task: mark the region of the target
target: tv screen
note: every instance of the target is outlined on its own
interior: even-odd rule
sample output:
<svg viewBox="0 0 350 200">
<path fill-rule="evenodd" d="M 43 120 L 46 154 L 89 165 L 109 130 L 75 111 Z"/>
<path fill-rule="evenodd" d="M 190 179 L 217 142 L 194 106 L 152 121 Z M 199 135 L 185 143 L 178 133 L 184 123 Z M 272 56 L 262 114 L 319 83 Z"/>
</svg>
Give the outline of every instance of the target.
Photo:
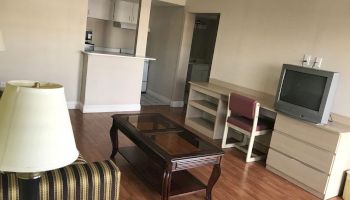
<svg viewBox="0 0 350 200">
<path fill-rule="evenodd" d="M 339 77 L 339 73 L 317 69 L 303 67 L 294 65 L 284 64 L 282 70 L 275 101 L 275 109 L 280 112 L 296 118 L 302 119 L 311 122 L 316 123 L 327 124 L 333 101 Z"/>
<path fill-rule="evenodd" d="M 280 96 L 280 100 L 296 105 L 310 109 L 315 111 L 319 111 L 322 99 L 327 81 L 327 77 L 299 72 L 298 71 L 286 70 L 283 82 Z"/>
</svg>

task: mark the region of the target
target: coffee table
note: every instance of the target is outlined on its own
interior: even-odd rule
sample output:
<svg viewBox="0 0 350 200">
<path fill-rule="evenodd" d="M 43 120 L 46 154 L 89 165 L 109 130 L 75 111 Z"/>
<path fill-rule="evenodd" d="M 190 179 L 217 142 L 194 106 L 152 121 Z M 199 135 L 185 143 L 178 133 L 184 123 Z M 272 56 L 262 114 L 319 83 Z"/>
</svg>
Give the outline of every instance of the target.
<svg viewBox="0 0 350 200">
<path fill-rule="evenodd" d="M 111 158 L 114 158 L 118 152 L 133 166 L 141 177 L 148 181 L 149 185 L 155 188 L 161 195 L 161 200 L 167 200 L 172 197 L 184 195 L 202 191 L 206 191 L 206 200 L 212 200 L 212 190 L 219 177 L 221 172 L 220 164 L 224 152 L 220 149 L 206 141 L 174 122 L 162 115 L 157 113 L 150 113 L 146 114 L 131 114 L 113 115 L 113 124 L 110 130 L 110 135 L 113 148 Z M 214 166 L 207 185 L 204 184 L 186 170 L 203 166 Z M 122 147 L 118 148 L 118 129 L 136 145 L 129 147 Z"/>
</svg>

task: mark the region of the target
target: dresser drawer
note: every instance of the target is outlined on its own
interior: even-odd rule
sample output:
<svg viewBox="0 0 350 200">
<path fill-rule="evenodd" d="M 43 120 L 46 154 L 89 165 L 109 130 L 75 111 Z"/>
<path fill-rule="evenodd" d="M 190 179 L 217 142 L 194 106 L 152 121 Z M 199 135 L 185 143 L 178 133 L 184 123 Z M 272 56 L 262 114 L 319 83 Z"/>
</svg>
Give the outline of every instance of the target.
<svg viewBox="0 0 350 200">
<path fill-rule="evenodd" d="M 273 131 L 270 147 L 289 156 L 309 165 L 326 173 L 329 174 L 331 169 L 334 157 L 334 154 L 325 150 L 318 148 L 288 136 L 289 135 L 282 134 L 276 131 Z"/>
<path fill-rule="evenodd" d="M 334 153 L 336 150 L 339 138 L 339 134 L 330 132 L 316 126 L 318 125 L 311 124 L 285 116 L 279 113 L 276 118 L 275 129 L 280 132 L 287 134 L 293 137 L 311 144 L 319 147 L 326 150 Z"/>
<path fill-rule="evenodd" d="M 328 175 L 314 169 L 305 165 L 298 161 L 288 157 L 270 148 L 266 164 L 269 166 L 300 182 L 301 183 L 323 194 L 324 194 L 328 179 Z"/>
</svg>

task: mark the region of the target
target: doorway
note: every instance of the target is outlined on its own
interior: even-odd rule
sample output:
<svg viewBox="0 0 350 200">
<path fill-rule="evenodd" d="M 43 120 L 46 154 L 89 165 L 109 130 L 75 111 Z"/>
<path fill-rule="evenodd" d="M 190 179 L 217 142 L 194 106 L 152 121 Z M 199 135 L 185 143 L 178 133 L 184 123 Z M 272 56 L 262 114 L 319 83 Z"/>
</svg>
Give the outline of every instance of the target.
<svg viewBox="0 0 350 200">
<path fill-rule="evenodd" d="M 201 13 L 199 14 L 195 14 L 195 23 L 191 47 L 189 63 L 187 73 L 185 90 L 184 99 L 184 103 L 187 104 L 189 93 L 190 86 L 188 81 L 201 82 L 208 82 L 209 80 L 211 69 L 214 52 L 216 41 L 219 23 L 220 18 L 220 14 L 216 13 Z"/>
<path fill-rule="evenodd" d="M 147 86 L 145 94 L 142 94 L 141 105 L 173 105 L 177 104 L 179 100 L 183 101 L 183 94 L 184 89 L 180 90 L 181 95 L 181 99 L 174 98 L 174 94 L 177 89 L 177 80 L 180 76 L 177 72 L 179 69 L 179 57 L 185 20 L 185 9 L 184 7 L 160 1 L 152 1 L 149 24 L 149 29 L 146 53 L 147 57 L 155 58 L 156 60 L 150 62 L 148 73 Z M 186 77 L 186 71 L 181 76 L 183 84 Z M 187 70 L 187 66 L 186 66 L 185 70 Z"/>
</svg>

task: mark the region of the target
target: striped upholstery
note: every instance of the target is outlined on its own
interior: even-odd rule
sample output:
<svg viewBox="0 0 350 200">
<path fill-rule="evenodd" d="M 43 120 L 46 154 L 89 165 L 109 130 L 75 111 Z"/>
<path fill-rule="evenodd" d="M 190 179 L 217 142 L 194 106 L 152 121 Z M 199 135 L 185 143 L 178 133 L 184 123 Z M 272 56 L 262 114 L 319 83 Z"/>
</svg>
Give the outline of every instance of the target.
<svg viewBox="0 0 350 200">
<path fill-rule="evenodd" d="M 40 180 L 39 189 L 40 200 L 64 200 L 68 199 L 87 200 L 115 200 L 119 198 L 119 190 L 120 172 L 117 166 L 110 160 L 100 162 L 88 163 L 81 163 L 85 160 L 79 160 L 80 164 L 75 163 L 66 167 L 50 171 L 44 173 Z M 14 173 L 7 173 L 5 174 L 0 174 L 0 200 L 19 200 L 18 182 Z"/>
<path fill-rule="evenodd" d="M 86 164 L 87 162 L 80 153 L 78 157 L 74 162 L 74 163 L 71 164 Z"/>
</svg>

